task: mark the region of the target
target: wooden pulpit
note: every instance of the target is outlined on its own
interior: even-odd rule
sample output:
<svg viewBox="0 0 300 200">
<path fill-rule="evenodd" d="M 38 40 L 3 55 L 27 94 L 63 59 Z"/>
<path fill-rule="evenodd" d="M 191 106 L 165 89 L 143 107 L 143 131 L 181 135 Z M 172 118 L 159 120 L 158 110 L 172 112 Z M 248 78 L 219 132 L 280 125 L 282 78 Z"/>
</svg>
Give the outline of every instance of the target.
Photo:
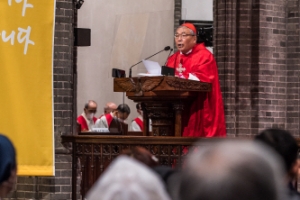
<svg viewBox="0 0 300 200">
<path fill-rule="evenodd" d="M 114 78 L 114 92 L 126 92 L 127 97 L 135 102 L 141 102 L 144 115 L 144 125 L 143 136 L 150 136 L 149 129 L 149 118 L 152 122 L 152 131 L 151 136 L 172 136 L 181 137 L 183 129 L 182 114 L 186 111 L 190 109 L 190 106 L 197 96 L 211 91 L 211 84 L 192 80 L 181 79 L 177 77 L 163 76 L 157 76 L 153 77 L 144 77 L 122 78 Z"/>
</svg>

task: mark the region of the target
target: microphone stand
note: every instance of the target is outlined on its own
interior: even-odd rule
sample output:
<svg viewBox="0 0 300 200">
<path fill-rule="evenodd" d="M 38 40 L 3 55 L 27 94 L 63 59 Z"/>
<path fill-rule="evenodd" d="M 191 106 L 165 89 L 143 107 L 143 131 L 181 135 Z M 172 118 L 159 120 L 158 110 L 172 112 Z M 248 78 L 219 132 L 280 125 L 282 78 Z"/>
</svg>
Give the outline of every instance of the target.
<svg viewBox="0 0 300 200">
<path fill-rule="evenodd" d="M 169 54 L 165 63 L 164 66 L 166 66 L 168 59 L 169 58 L 171 53 L 173 50 L 171 47 Z"/>
<path fill-rule="evenodd" d="M 132 68 L 137 65 L 141 63 L 143 61 L 139 61 L 139 62 L 131 66 L 129 70 L 129 78 L 133 77 L 132 76 Z M 146 60 L 158 54 L 159 53 L 160 53 L 166 50 L 164 49 L 160 51 L 144 59 Z"/>
</svg>

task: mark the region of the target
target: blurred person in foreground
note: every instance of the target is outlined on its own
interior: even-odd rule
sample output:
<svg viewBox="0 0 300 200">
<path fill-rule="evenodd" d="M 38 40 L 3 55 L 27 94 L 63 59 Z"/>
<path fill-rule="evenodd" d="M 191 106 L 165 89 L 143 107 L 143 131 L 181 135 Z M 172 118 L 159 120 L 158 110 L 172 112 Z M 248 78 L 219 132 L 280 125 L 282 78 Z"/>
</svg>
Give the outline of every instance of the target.
<svg viewBox="0 0 300 200">
<path fill-rule="evenodd" d="M 170 200 L 170 199 L 164 188 L 164 186 L 158 176 L 145 165 L 142 163 L 134 159 L 127 156 L 118 156 L 110 165 L 109 167 L 97 181 L 87 194 L 86 199 L 89 200 Z"/>
<path fill-rule="evenodd" d="M 16 156 L 15 149 L 11 141 L 5 136 L 1 134 L 0 135 L 0 199 L 6 197 L 8 193 L 12 190 L 16 182 L 17 176 Z"/>
<path fill-rule="evenodd" d="M 137 146 L 130 149 L 124 149 L 121 153 L 120 155 L 126 155 L 135 159 L 143 163 L 149 167 L 155 167 L 159 165 L 158 158 L 152 154 L 146 149 L 143 147 Z"/>
<path fill-rule="evenodd" d="M 175 34 L 175 41 L 178 51 L 169 57 L 166 65 L 175 69 L 175 75 L 179 78 L 197 80 L 202 82 L 211 83 L 211 92 L 201 93 L 196 97 L 189 110 L 185 111 L 183 117 L 183 136 L 196 137 L 222 137 L 226 136 L 226 131 L 224 109 L 221 91 L 219 81 L 218 70 L 216 62 L 213 56 L 203 43 L 197 44 L 197 31 L 194 25 L 190 23 L 184 23 L 177 28 Z"/>
<path fill-rule="evenodd" d="M 172 193 L 174 183 L 177 182 L 180 172 L 178 169 L 174 169 L 168 166 L 160 165 L 159 164 L 159 159 L 149 151 L 143 147 L 139 146 L 128 149 L 124 149 L 121 153 L 121 155 L 126 155 L 131 157 L 143 163 L 149 167 L 160 177 L 164 184 L 168 193 Z"/>
<path fill-rule="evenodd" d="M 179 181 L 178 192 L 173 192 L 172 196 L 174 200 L 197 200 L 201 199 L 206 200 L 285 200 L 285 192 L 282 179 L 282 167 L 278 156 L 269 149 L 262 145 L 244 141 L 226 141 L 215 144 L 210 144 L 210 146 L 202 146 L 198 151 L 191 154 L 186 163 L 186 167 L 183 171 Z"/>
<path fill-rule="evenodd" d="M 284 164 L 285 173 L 285 177 L 284 177 L 287 187 L 288 185 L 288 190 L 290 198 L 291 199 L 300 199 L 300 195 L 299 193 L 293 184 L 294 179 L 298 178 L 297 177 L 298 171 L 298 147 L 296 139 L 291 135 L 288 131 L 279 129 L 267 129 L 263 131 L 260 134 L 255 137 L 255 141 L 258 141 L 266 145 L 275 151 L 281 158 Z"/>
</svg>

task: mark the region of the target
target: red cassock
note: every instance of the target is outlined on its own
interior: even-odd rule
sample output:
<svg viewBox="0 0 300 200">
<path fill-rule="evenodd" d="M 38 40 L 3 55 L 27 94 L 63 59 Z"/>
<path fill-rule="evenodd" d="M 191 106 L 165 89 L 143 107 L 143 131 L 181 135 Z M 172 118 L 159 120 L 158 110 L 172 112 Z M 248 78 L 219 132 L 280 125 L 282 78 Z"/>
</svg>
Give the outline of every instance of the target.
<svg viewBox="0 0 300 200">
<path fill-rule="evenodd" d="M 196 76 L 202 82 L 212 83 L 212 92 L 200 93 L 191 106 L 190 110 L 183 113 L 183 124 L 184 128 L 183 132 L 183 136 L 196 137 L 222 137 L 226 136 L 226 129 L 222 96 L 220 88 L 217 65 L 213 56 L 206 48 L 204 44 L 203 43 L 195 45 L 190 53 L 186 54 L 182 54 L 178 51 L 168 58 L 167 66 L 175 68 L 175 75 L 187 79 L 190 73 Z"/>
<path fill-rule="evenodd" d="M 78 115 L 77 121 L 81 126 L 81 131 L 89 131 L 89 129 L 86 121 L 82 115 L 80 115 L 79 117 Z M 93 118 L 94 123 L 98 120 L 96 119 L 98 118 L 94 117 Z"/>
</svg>

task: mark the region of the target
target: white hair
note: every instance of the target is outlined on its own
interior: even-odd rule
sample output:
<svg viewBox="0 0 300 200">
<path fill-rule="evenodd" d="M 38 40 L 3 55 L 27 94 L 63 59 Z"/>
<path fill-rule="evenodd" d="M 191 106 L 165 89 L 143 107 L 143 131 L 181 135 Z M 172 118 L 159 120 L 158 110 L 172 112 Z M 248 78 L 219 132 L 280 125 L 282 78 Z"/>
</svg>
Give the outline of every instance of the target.
<svg viewBox="0 0 300 200">
<path fill-rule="evenodd" d="M 155 200 L 170 200 L 170 199 L 165 189 L 163 184 L 157 175 L 153 172 L 145 165 L 127 156 L 120 156 L 114 160 L 109 167 L 104 173 L 97 181 L 88 193 L 86 197 L 87 200 Z"/>
<path fill-rule="evenodd" d="M 200 146 L 197 152 L 188 159 L 186 171 L 182 175 L 179 192 L 180 200 L 193 200 L 197 199 L 214 200 L 236 200 L 240 199 L 247 200 L 258 200 L 262 199 L 283 200 L 286 193 L 285 189 L 283 169 L 280 158 L 276 155 L 268 148 L 250 141 L 238 141 L 232 142 L 227 141 L 216 144 L 210 144 L 207 146 Z"/>
<path fill-rule="evenodd" d="M 185 26 L 180 26 L 176 29 L 183 28 L 185 28 L 189 29 L 189 30 L 192 35 L 196 35 L 196 33 L 192 30 L 189 28 Z"/>
</svg>

